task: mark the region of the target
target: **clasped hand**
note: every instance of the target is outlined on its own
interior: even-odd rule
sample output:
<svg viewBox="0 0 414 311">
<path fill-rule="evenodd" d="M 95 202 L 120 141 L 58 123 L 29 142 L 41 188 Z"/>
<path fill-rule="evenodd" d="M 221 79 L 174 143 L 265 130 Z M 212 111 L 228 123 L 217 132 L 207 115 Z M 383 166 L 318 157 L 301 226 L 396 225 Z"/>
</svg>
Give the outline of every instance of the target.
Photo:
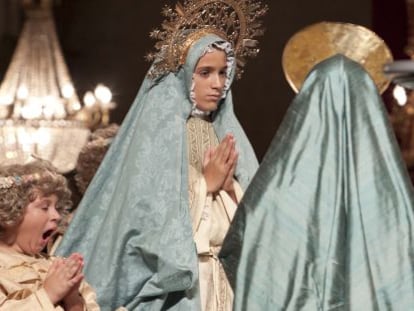
<svg viewBox="0 0 414 311">
<path fill-rule="evenodd" d="M 83 257 L 79 254 L 75 253 L 66 259 L 60 258 L 53 261 L 50 267 L 46 278 L 44 282 L 44 288 L 54 306 L 55 305 L 61 302 L 66 306 L 70 306 L 82 304 L 83 300 L 79 293 L 79 287 L 83 277 L 82 271 L 84 263 L 83 262 Z"/>
<path fill-rule="evenodd" d="M 234 192 L 233 179 L 237 163 L 238 155 L 235 146 L 236 142 L 232 134 L 227 134 L 225 138 L 220 143 L 216 148 L 211 148 L 206 151 L 203 164 L 203 173 L 207 186 L 207 193 L 214 193 L 220 190 L 224 190 L 230 193 Z"/>
</svg>

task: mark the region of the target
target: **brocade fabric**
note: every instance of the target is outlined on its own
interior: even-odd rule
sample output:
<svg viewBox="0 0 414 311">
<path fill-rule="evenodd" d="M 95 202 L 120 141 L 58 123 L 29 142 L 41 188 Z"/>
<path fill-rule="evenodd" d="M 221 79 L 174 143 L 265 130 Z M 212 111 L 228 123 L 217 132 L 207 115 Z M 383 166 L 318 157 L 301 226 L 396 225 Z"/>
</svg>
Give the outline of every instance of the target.
<svg viewBox="0 0 414 311">
<path fill-rule="evenodd" d="M 189 187 L 190 209 L 193 231 L 198 257 L 200 291 L 201 311 L 231 311 L 233 304 L 233 293 L 223 268 L 218 258 L 218 254 L 221 248 L 224 239 L 235 213 L 237 205 L 224 190 L 214 194 L 208 194 L 206 184 L 202 172 L 204 156 L 207 150 L 218 145 L 218 140 L 211 123 L 200 118 L 192 117 L 187 122 L 187 127 L 189 166 Z M 240 186 L 234 181 L 237 202 L 241 200 L 242 192 Z"/>
<path fill-rule="evenodd" d="M 138 94 L 104 159 L 86 192 L 56 253 L 63 256 L 77 251 L 85 256 L 84 272 L 88 281 L 96 290 L 98 301 L 102 310 L 111 311 L 122 305 L 131 311 L 144 310 L 200 310 L 198 287 L 198 263 L 190 216 L 186 124 L 191 112 L 190 92 L 194 70 L 199 58 L 209 45 L 223 40 L 216 36 L 208 35 L 198 41 L 190 48 L 185 65 L 176 73 L 170 73 L 156 80 L 145 78 Z M 234 135 L 240 155 L 235 176 L 242 186 L 246 187 L 257 168 L 257 162 L 252 147 L 234 115 L 230 89 L 211 118 L 213 126 L 220 141 L 229 132 Z"/>
</svg>

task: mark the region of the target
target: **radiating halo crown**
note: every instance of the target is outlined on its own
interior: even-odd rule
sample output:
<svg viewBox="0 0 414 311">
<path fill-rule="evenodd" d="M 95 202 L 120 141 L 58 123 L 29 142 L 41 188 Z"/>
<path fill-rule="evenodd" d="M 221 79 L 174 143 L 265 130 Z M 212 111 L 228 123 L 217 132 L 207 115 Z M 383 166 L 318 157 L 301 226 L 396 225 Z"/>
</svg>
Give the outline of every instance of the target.
<svg viewBox="0 0 414 311">
<path fill-rule="evenodd" d="M 257 37 L 263 35 L 262 23 L 259 19 L 265 15 L 268 7 L 255 0 L 186 0 L 184 4 L 178 3 L 174 9 L 166 5 L 161 12 L 166 18 L 161 26 L 162 30 L 156 29 L 149 34 L 151 38 L 158 40 L 155 46 L 157 52 L 147 55 L 147 60 L 155 62 L 149 73 L 150 76 L 155 77 L 162 75 L 168 72 L 176 72 L 185 61 L 187 53 L 193 43 L 208 33 L 215 34 L 232 44 L 237 60 L 237 77 L 241 76 L 247 57 L 254 57 L 259 53 Z"/>
</svg>

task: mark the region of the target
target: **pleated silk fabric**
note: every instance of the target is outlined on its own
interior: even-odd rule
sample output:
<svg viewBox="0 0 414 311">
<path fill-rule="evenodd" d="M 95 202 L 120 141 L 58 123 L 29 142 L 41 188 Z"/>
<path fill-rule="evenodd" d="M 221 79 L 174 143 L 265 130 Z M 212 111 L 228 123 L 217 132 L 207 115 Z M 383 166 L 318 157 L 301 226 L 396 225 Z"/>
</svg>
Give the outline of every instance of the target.
<svg viewBox="0 0 414 311">
<path fill-rule="evenodd" d="M 78 252 L 85 256 L 85 278 L 96 289 L 98 301 L 103 311 L 111 311 L 122 305 L 129 310 L 200 310 L 198 290 L 198 266 L 189 211 L 187 142 L 186 124 L 191 112 L 192 103 L 190 97 L 193 73 L 198 60 L 212 43 L 223 41 L 218 36 L 206 35 L 191 46 L 184 66 L 176 73 L 170 73 L 157 80 L 145 79 L 135 100 L 119 131 L 81 202 L 57 252 L 60 256 Z M 220 141 L 228 133 L 233 133 L 240 153 L 236 177 L 245 188 L 257 169 L 257 161 L 251 146 L 234 114 L 231 90 L 227 92 L 214 116 L 213 127 Z"/>
<path fill-rule="evenodd" d="M 284 310 L 288 311 L 339 310 L 365 311 L 384 310 L 414 310 L 414 243 L 413 190 L 381 99 L 372 80 L 360 65 L 339 54 L 316 66 L 307 78 L 302 89 L 291 105 L 256 175 L 247 190 L 227 236 L 220 256 L 235 288 L 235 310 Z"/>
</svg>

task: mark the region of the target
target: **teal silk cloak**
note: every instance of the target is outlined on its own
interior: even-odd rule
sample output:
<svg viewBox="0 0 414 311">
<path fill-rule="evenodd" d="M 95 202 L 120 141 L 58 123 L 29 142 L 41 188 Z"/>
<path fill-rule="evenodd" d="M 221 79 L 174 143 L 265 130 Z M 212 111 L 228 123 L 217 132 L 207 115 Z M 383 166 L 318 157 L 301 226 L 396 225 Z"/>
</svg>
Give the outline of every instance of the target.
<svg viewBox="0 0 414 311">
<path fill-rule="evenodd" d="M 301 90 L 290 107 L 240 205 L 224 243 L 220 257 L 235 289 L 235 310 L 262 311 L 284 310 L 288 311 L 345 310 L 359 311 L 390 310 L 414 310 L 414 243 L 413 190 L 381 99 L 371 78 L 360 65 L 339 54 L 316 66 L 308 76 Z"/>
<path fill-rule="evenodd" d="M 145 79 L 136 98 L 107 154 L 79 206 L 56 254 L 68 256 L 71 252 L 80 252 L 85 258 L 85 279 L 96 289 L 100 306 L 105 311 L 112 310 L 123 305 L 129 310 L 199 310 L 200 304 L 197 290 L 198 282 L 198 265 L 189 212 L 186 121 L 190 115 L 192 104 L 190 98 L 193 70 L 208 45 L 222 40 L 215 36 L 209 35 L 202 38 L 191 47 L 185 65 L 176 73 L 170 73 L 156 80 Z M 246 188 L 257 168 L 257 161 L 250 144 L 234 115 L 231 93 L 229 90 L 214 115 L 213 125 L 220 140 L 228 133 L 233 133 L 240 153 L 236 175 L 237 181 Z M 234 67 L 230 76 L 234 77 Z"/>
</svg>

